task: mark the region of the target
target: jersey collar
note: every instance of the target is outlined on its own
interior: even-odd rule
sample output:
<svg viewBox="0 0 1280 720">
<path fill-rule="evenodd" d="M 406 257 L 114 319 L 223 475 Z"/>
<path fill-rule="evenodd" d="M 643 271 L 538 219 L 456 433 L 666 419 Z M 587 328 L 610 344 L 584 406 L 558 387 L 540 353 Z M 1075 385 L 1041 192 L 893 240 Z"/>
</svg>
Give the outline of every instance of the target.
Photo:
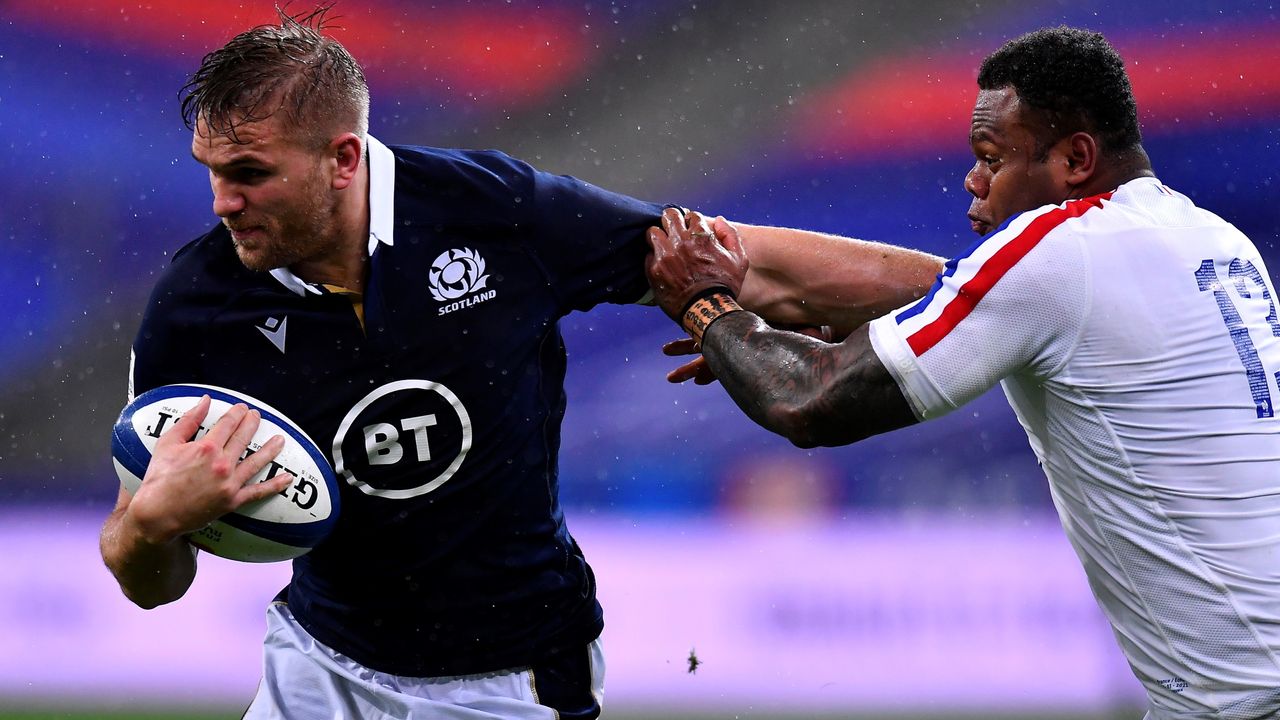
<svg viewBox="0 0 1280 720">
<path fill-rule="evenodd" d="M 395 159 L 391 150 L 371 135 L 367 135 L 369 178 L 370 231 L 367 251 L 371 257 L 379 244 L 394 245 L 394 211 Z M 319 286 L 302 280 L 286 268 L 280 267 L 268 272 L 287 289 L 299 295 L 324 294 L 325 290 Z"/>
<path fill-rule="evenodd" d="M 391 150 L 371 135 L 367 135 L 370 167 L 369 197 L 370 203 L 370 227 L 369 254 L 372 255 L 378 243 L 393 246 L 395 173 L 395 159 Z"/>
</svg>

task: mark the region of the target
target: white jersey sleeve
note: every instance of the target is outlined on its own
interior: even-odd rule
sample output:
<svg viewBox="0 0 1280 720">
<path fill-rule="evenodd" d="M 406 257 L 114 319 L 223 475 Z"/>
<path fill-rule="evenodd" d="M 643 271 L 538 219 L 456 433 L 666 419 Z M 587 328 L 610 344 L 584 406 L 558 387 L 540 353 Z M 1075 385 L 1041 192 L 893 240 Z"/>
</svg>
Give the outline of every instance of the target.
<svg viewBox="0 0 1280 720">
<path fill-rule="evenodd" d="M 1090 296 L 1082 243 L 1073 227 L 1090 208 L 1096 208 L 1102 199 L 1092 198 L 1020 214 L 1001 230 L 971 247 L 967 253 L 950 261 L 928 294 L 917 302 L 871 322 L 870 335 L 874 350 L 896 380 L 920 420 L 937 417 L 969 402 L 1008 376 L 1049 377 L 1069 354 L 1079 334 Z"/>
</svg>

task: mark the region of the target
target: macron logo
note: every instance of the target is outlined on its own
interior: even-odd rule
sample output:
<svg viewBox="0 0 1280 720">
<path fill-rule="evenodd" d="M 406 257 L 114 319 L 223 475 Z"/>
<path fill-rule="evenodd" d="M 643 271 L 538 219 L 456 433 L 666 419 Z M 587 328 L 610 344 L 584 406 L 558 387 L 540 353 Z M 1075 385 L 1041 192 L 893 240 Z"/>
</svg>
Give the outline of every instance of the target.
<svg viewBox="0 0 1280 720">
<path fill-rule="evenodd" d="M 268 318 L 264 325 L 255 327 L 282 353 L 285 353 L 285 345 L 287 325 L 287 316 L 280 319 L 273 318 Z"/>
</svg>

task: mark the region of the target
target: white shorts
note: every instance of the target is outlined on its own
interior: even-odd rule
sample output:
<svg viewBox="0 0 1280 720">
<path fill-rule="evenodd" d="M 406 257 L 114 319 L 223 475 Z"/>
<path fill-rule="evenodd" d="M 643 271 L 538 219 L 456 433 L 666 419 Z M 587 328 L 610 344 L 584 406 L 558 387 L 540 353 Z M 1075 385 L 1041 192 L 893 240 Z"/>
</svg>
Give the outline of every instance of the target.
<svg viewBox="0 0 1280 720">
<path fill-rule="evenodd" d="M 258 692 L 244 716 L 247 720 L 407 720 L 411 719 L 454 720 L 556 720 L 560 718 L 597 718 L 603 698 L 604 660 L 599 638 L 585 648 L 589 665 L 589 687 L 566 688 L 555 670 L 539 675 L 539 666 L 468 676 L 432 678 L 397 676 L 371 670 L 318 642 L 298 624 L 286 604 L 276 602 L 267 611 L 268 628 L 264 645 L 264 672 Z M 552 696 L 578 695 L 575 700 L 555 701 Z"/>
</svg>

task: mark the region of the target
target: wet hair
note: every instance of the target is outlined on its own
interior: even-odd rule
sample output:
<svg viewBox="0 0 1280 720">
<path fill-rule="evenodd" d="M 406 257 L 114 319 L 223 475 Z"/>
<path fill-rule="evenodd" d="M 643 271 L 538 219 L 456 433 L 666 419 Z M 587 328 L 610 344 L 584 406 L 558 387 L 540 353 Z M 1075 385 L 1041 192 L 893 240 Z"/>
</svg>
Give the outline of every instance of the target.
<svg viewBox="0 0 1280 720">
<path fill-rule="evenodd" d="M 180 91 L 182 118 L 189 129 L 194 129 L 198 120 L 203 119 L 213 133 L 224 135 L 240 144 L 237 128 L 284 111 L 301 143 L 321 148 L 335 132 L 351 131 L 364 138 L 367 132 L 369 97 L 365 77 L 357 62 L 341 44 L 321 33 L 333 24 L 328 14 L 333 4 L 325 4 L 305 13 L 291 14 L 277 6 L 280 24 L 262 25 L 243 32 L 204 57 L 199 68 Z"/>
<path fill-rule="evenodd" d="M 1012 86 L 1024 107 L 1029 107 L 1040 122 L 1031 129 L 1037 140 L 1036 157 L 1043 160 L 1055 142 L 1080 130 L 1098 137 L 1101 150 L 1115 154 L 1123 154 L 1138 147 L 1141 141 L 1136 104 L 1122 58 L 1100 33 L 1062 26 L 1034 31 L 1010 41 L 985 59 L 980 68 L 977 81 L 981 89 L 990 91 Z"/>
</svg>

